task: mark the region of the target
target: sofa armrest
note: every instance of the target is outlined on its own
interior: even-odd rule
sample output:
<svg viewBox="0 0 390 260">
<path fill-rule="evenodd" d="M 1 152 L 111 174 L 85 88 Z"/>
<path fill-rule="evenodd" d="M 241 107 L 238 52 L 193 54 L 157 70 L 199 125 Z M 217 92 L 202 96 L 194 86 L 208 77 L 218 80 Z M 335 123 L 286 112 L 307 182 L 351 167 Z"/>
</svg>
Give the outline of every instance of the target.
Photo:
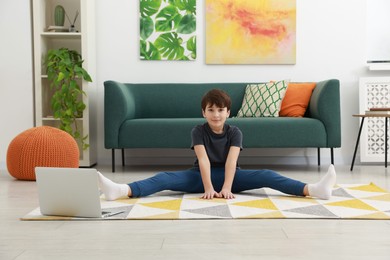
<svg viewBox="0 0 390 260">
<path fill-rule="evenodd" d="M 321 120 L 325 126 L 327 134 L 327 147 L 341 147 L 341 131 L 340 108 L 340 99 L 339 80 L 332 79 L 330 80 L 318 82 L 312 94 L 309 106 L 310 112 L 310 116 L 317 119 Z"/>
<path fill-rule="evenodd" d="M 135 117 L 135 100 L 130 87 L 125 85 L 125 84 L 113 81 L 104 81 L 104 126 L 105 148 L 110 149 L 116 148 L 120 148 L 118 142 L 119 130 L 123 122 L 128 119 Z"/>
</svg>

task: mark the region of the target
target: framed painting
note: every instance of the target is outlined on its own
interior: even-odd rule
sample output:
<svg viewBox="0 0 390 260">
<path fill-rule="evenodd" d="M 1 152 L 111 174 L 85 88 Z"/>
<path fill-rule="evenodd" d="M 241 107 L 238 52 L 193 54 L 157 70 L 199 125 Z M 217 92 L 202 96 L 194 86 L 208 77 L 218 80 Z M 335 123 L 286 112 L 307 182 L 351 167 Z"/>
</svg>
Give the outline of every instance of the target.
<svg viewBox="0 0 390 260">
<path fill-rule="evenodd" d="M 140 60 L 196 60 L 196 0 L 140 0 Z"/>
<path fill-rule="evenodd" d="M 206 64 L 295 64 L 296 60 L 296 0 L 206 0 Z"/>
</svg>

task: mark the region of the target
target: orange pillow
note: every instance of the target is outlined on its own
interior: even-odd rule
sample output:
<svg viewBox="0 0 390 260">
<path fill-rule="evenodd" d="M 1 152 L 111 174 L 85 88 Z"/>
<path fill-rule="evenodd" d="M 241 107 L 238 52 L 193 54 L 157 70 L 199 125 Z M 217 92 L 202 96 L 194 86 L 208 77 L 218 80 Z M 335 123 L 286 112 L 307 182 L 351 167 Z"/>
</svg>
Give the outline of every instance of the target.
<svg viewBox="0 0 390 260">
<path fill-rule="evenodd" d="M 286 93 L 281 105 L 281 109 L 278 116 L 285 117 L 303 117 L 305 113 L 311 97 L 313 90 L 316 86 L 316 83 L 289 83 L 287 89 Z"/>
</svg>

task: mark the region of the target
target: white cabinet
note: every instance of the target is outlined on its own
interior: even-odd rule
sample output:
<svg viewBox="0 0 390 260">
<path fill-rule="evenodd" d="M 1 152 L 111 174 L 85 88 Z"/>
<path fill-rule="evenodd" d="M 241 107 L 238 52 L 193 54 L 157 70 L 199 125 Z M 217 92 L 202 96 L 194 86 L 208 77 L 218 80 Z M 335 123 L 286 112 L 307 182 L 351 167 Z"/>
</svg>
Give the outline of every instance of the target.
<svg viewBox="0 0 390 260">
<path fill-rule="evenodd" d="M 82 136 L 88 136 L 86 142 L 91 146 L 84 151 L 79 143 L 80 151 L 80 166 L 85 167 L 89 167 L 97 163 L 96 133 L 97 119 L 96 99 L 97 91 L 95 82 L 95 59 L 96 55 L 95 40 L 95 0 L 32 0 L 33 14 L 33 34 L 34 56 L 34 76 L 35 98 L 35 122 L 36 126 L 48 126 L 59 127 L 59 120 L 53 118 L 50 101 L 52 95 L 46 73 L 46 68 L 44 62 L 48 49 L 57 49 L 63 47 L 76 50 L 81 54 L 84 61 L 83 68 L 90 74 L 93 82 L 87 82 L 80 79 L 80 85 L 86 95 L 82 97 L 87 107 L 83 113 L 83 117 L 77 120 L 78 128 L 82 130 Z M 48 31 L 49 26 L 54 26 L 54 10 L 57 5 L 62 5 L 72 22 L 78 10 L 79 15 L 75 23 L 75 32 L 56 32 Z M 64 27 L 71 27 L 69 22 L 66 17 Z"/>
</svg>

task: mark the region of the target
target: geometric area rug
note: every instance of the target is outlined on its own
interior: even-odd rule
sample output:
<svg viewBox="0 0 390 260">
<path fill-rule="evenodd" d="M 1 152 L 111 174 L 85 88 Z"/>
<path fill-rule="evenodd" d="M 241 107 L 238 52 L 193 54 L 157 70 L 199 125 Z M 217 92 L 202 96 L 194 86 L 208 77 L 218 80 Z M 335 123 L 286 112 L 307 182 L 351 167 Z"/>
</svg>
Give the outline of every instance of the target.
<svg viewBox="0 0 390 260">
<path fill-rule="evenodd" d="M 124 213 L 104 219 L 78 218 L 55 216 L 42 216 L 39 207 L 20 219 L 23 220 L 137 220 L 162 220 L 201 219 L 386 219 L 390 219 L 390 193 L 371 182 L 370 184 L 339 184 L 334 187 L 331 200 L 323 200 L 307 197 L 298 197 L 288 195 L 266 188 L 235 194 L 235 199 L 226 200 L 217 198 L 210 200 L 200 199 L 201 194 L 182 194 L 174 193 L 170 195 L 157 195 L 140 198 L 128 199 L 122 199 L 114 201 L 107 201 L 102 198 L 101 203 L 103 209 L 112 209 L 125 211 Z"/>
</svg>

